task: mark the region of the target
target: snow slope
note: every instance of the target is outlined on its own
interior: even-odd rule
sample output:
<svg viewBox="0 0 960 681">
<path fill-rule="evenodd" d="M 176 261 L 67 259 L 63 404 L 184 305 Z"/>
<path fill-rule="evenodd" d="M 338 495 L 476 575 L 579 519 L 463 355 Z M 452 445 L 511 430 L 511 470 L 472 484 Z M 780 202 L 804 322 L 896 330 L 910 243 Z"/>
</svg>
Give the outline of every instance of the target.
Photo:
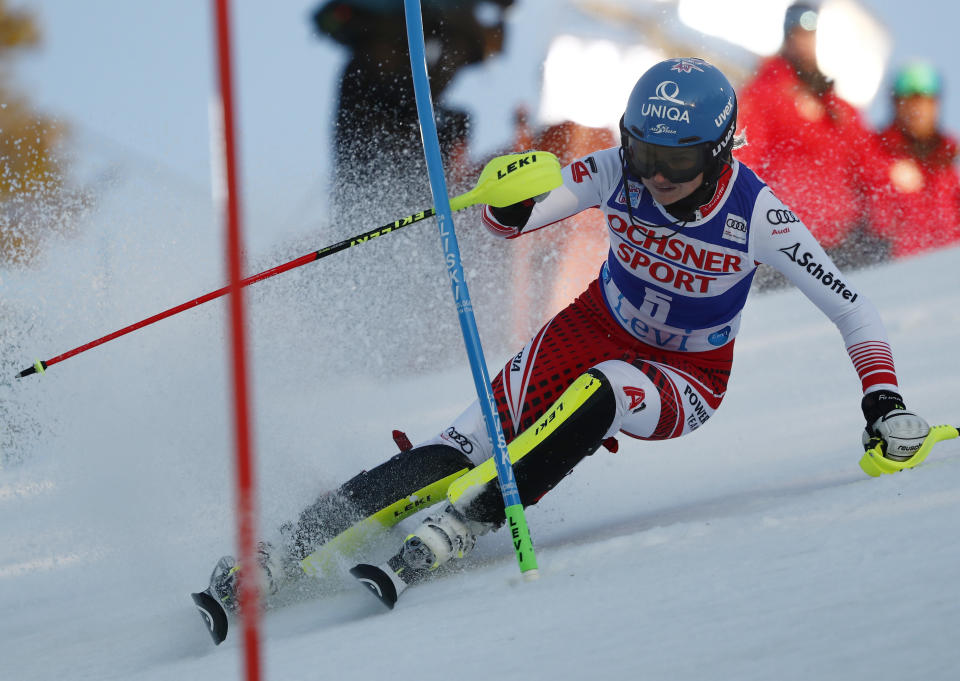
<svg viewBox="0 0 960 681">
<path fill-rule="evenodd" d="M 859 471 L 859 385 L 835 328 L 796 291 L 754 295 L 748 305 L 728 397 L 716 418 L 688 438 L 659 444 L 623 441 L 617 455 L 601 450 L 528 514 L 541 566 L 540 582 L 522 583 L 505 534 L 487 535 L 459 571 L 407 592 L 392 614 L 354 586 L 268 614 L 263 635 L 266 679 L 615 679 L 956 679 L 960 663 L 956 640 L 960 615 L 960 543 L 954 540 L 960 513 L 960 441 L 941 443 L 921 470 L 870 480 Z M 222 306 L 212 303 L 62 363 L 43 376 L 0 383 L 4 432 L 0 495 L 0 678 L 19 681 L 81 679 L 141 681 L 239 678 L 242 660 L 236 636 L 214 649 L 186 594 L 203 586 L 216 557 L 232 551 L 231 456 Z M 390 428 L 403 426 L 415 441 L 431 434 L 469 402 L 472 386 L 465 364 L 431 375 L 416 375 L 390 363 L 390 350 L 353 359 L 362 375 L 348 381 L 350 316 L 363 314 L 364 287 L 334 305 L 320 269 L 262 285 L 251 295 L 261 518 L 264 531 L 295 515 L 314 495 L 391 454 Z M 129 220 L 125 239 L 99 239 L 95 232 L 52 252 L 38 272 L 4 272 L 3 375 L 213 288 L 222 280 L 214 266 Z M 960 423 L 955 352 L 960 331 L 960 280 L 956 248 L 850 276 L 877 303 L 889 328 L 906 402 L 934 423 Z M 486 348 L 491 368 L 510 356 L 510 348 Z M 480 328 L 489 327 L 493 312 L 479 309 Z M 159 243 L 141 252 L 140 237 Z"/>
</svg>

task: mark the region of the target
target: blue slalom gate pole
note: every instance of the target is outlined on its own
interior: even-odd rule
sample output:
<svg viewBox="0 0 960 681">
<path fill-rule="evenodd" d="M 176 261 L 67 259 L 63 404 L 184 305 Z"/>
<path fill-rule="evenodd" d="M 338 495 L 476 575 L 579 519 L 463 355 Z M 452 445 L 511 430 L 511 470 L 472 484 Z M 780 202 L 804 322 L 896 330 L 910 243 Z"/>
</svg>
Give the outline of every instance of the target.
<svg viewBox="0 0 960 681">
<path fill-rule="evenodd" d="M 521 572 L 529 579 L 538 576 L 536 560 L 531 539 L 491 386 L 461 259 L 446 184 L 428 78 L 420 0 L 404 0 L 407 33 L 418 116 L 433 200 L 455 303 L 477 394 L 493 449 L 497 473 L 504 502 L 506 517 Z"/>
</svg>

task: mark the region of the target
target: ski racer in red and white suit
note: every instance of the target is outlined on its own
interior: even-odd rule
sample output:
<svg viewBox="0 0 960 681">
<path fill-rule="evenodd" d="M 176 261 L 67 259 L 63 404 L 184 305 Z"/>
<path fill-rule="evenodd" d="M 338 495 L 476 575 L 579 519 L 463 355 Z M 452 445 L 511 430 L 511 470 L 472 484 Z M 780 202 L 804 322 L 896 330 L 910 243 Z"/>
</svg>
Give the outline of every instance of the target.
<svg viewBox="0 0 960 681">
<path fill-rule="evenodd" d="M 718 69 L 699 59 L 670 59 L 651 68 L 636 84 L 621 123 L 621 146 L 600 151 L 575 161 L 562 170 L 563 184 L 543 197 L 504 208 L 483 207 L 482 220 L 491 233 L 510 239 L 543 228 L 588 209 L 599 208 L 604 214 L 611 249 L 598 277 L 577 299 L 548 322 L 499 372 L 492 385 L 506 439 L 523 443 L 509 450 L 524 504 L 534 503 L 584 458 L 617 432 L 647 441 L 677 437 L 699 428 L 714 414 L 724 397 L 742 312 L 758 263 L 777 268 L 837 325 L 862 386 L 868 437 L 883 437 L 889 451 L 914 452 L 930 430 L 925 421 L 904 407 L 884 326 L 874 306 L 839 271 L 803 223 L 750 168 L 733 158 L 737 109 L 734 90 Z M 473 536 L 504 516 L 499 496 L 474 490 L 471 494 L 447 493 L 451 504 L 440 519 L 429 519 L 413 537 L 418 551 L 426 543 L 439 564 L 472 545 Z M 477 403 L 428 444 L 456 446 L 478 466 L 493 454 Z M 602 387 L 583 404 L 563 404 L 563 396 L 585 376 L 598 380 Z M 556 417 L 568 429 L 551 442 L 537 442 L 538 435 Z M 498 485 L 488 474 L 487 487 Z"/>
<path fill-rule="evenodd" d="M 724 395 L 741 315 L 758 263 L 769 264 L 782 272 L 837 325 L 866 393 L 881 389 L 897 390 L 897 380 L 885 330 L 876 309 L 836 268 L 797 216 L 746 166 L 734 160 L 725 167 L 709 200 L 697 209 L 697 218 L 682 225 L 652 198 L 639 179 L 626 177 L 636 223 L 631 220 L 624 198 L 624 177 L 619 148 L 610 148 L 574 162 L 563 170 L 564 184 L 536 204 L 524 228 L 505 226 L 485 207 L 482 220 L 491 232 L 510 239 L 543 228 L 588 208 L 600 208 L 605 214 L 611 249 L 596 281 L 568 308 L 547 323 L 525 348 L 506 365 L 494 384 L 509 434 L 519 432 L 540 415 L 538 407 L 565 388 L 570 375 L 597 365 L 617 387 L 618 417 L 607 435 L 620 431 L 644 439 L 663 439 L 691 432 L 712 416 Z M 647 408 L 636 410 L 640 394 Z M 460 421 L 456 430 L 468 430 Z"/>
<path fill-rule="evenodd" d="M 550 225 L 586 209 L 597 208 L 604 214 L 611 248 L 596 280 L 574 301 L 546 323 L 497 375 L 492 386 L 521 500 L 526 506 L 537 502 L 582 460 L 619 432 L 645 440 L 671 439 L 695 430 L 711 418 L 724 398 L 742 312 L 758 262 L 782 271 L 837 325 L 864 390 L 865 438 L 882 440 L 888 460 L 903 461 L 916 451 L 931 429 L 922 418 L 907 410 L 899 393 L 892 355 L 877 310 L 840 273 L 801 221 L 751 169 L 732 158 L 737 113 L 735 93 L 723 73 L 700 59 L 670 59 L 649 69 L 636 84 L 621 122 L 621 145 L 579 159 L 562 170 L 562 185 L 538 199 L 498 208 L 484 207 L 482 221 L 495 234 L 509 239 Z M 391 607 L 405 587 L 473 548 L 477 537 L 503 523 L 505 516 L 490 440 L 477 402 L 433 438 L 355 477 L 305 511 L 293 532 L 289 556 L 300 561 L 321 542 L 348 530 L 353 518 L 401 514 L 445 500 L 443 511 L 426 517 L 394 556 L 381 566 L 358 565 L 352 572 Z M 217 593 L 233 594 L 233 583 L 216 578 L 235 574 L 227 568 L 213 574 Z"/>
</svg>

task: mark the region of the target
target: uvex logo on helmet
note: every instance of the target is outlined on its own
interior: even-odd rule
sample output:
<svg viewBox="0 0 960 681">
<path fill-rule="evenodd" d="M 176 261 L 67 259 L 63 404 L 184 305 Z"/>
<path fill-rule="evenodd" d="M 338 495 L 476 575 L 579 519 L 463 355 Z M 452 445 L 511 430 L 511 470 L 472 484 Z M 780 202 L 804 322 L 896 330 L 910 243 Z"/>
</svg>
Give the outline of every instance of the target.
<svg viewBox="0 0 960 681">
<path fill-rule="evenodd" d="M 720 129 L 726 121 L 732 112 L 734 106 L 733 97 L 728 97 L 727 103 L 722 111 L 714 120 L 715 126 Z"/>
<path fill-rule="evenodd" d="M 724 151 L 733 136 L 735 131 L 734 126 L 730 125 L 723 139 L 721 140 L 713 147 L 711 152 L 713 157 L 716 157 Z"/>
</svg>

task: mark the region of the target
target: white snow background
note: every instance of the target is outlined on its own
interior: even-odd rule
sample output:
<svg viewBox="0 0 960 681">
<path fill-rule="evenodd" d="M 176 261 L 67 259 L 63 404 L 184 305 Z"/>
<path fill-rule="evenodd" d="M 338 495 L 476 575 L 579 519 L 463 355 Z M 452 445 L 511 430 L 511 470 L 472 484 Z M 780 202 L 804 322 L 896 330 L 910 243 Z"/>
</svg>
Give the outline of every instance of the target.
<svg viewBox="0 0 960 681">
<path fill-rule="evenodd" d="M 337 592 L 267 613 L 263 627 L 264 679 L 406 679 L 735 679 L 952 680 L 960 677 L 960 543 L 960 440 L 940 443 L 920 469 L 872 480 L 860 472 L 860 386 L 836 329 L 796 291 L 754 295 L 748 302 L 727 397 L 717 416 L 693 435 L 672 442 L 644 443 L 622 438 L 619 454 L 600 450 L 527 514 L 542 571 L 539 582 L 523 583 L 505 532 L 485 536 L 460 570 L 408 591 L 392 613 L 346 579 Z M 3 681 L 233 679 L 242 675 L 238 630 L 215 649 L 187 594 L 204 587 L 214 560 L 234 547 L 232 446 L 224 301 L 207 304 L 56 365 L 45 376 L 14 380 L 17 370 L 223 285 L 220 233 L 206 195 L 184 191 L 174 178 L 131 174 L 114 179 L 74 239 L 49 246 L 43 261 L 30 270 L 0 270 L 0 677 Z M 418 375 L 392 353 L 391 328 L 413 314 L 424 321 L 423 351 L 462 346 L 461 338 L 431 336 L 430 317 L 402 309 L 382 318 L 382 334 L 357 353 L 353 328 L 370 329 L 371 302 L 381 286 L 402 287 L 406 276 L 364 282 L 362 269 L 400 244 L 437 248 L 437 287 L 446 287 L 435 225 L 424 222 L 413 237 L 390 237 L 253 286 L 249 293 L 260 527 L 265 532 L 295 515 L 318 494 L 394 453 L 389 431 L 398 426 L 420 441 L 447 423 L 473 398 L 465 356 L 450 369 Z M 960 335 L 960 248 L 850 274 L 849 280 L 873 300 L 887 323 L 906 403 L 932 422 L 959 425 L 956 349 Z M 490 303 L 492 282 L 467 238 L 464 254 L 492 373 L 517 349 L 495 340 L 501 309 Z M 248 269 L 256 272 L 336 240 L 304 234 L 282 253 L 266 253 L 262 231 Z M 373 561 L 392 551 L 415 519 L 400 526 Z M 458 232 L 477 231 L 475 213 L 457 216 Z M 343 235 L 377 226 L 353 225 Z M 453 306 L 429 314 L 454 316 Z"/>
<path fill-rule="evenodd" d="M 269 612 L 262 628 L 266 679 L 371 679 L 397 675 L 457 680 L 623 678 L 676 679 L 955 679 L 960 666 L 957 521 L 960 517 L 960 442 L 940 443 L 922 468 L 877 480 L 859 470 L 860 386 L 833 325 L 794 290 L 751 297 L 727 397 L 717 416 L 689 437 L 661 444 L 622 440 L 620 453 L 597 452 L 528 514 L 543 577 L 536 583 L 522 582 L 505 533 L 486 535 L 463 569 L 408 591 L 391 614 L 357 587 Z M 236 635 L 215 649 L 187 595 L 204 586 L 214 560 L 233 546 L 231 447 L 222 304 L 214 302 L 52 367 L 45 376 L 3 382 L 6 427 L 25 425 L 0 482 L 0 677 L 18 681 L 49 679 L 133 680 L 239 678 L 241 655 Z M 390 428 L 401 425 L 415 441 L 431 435 L 469 402 L 473 387 L 465 365 L 430 376 L 375 370 L 351 380 L 310 343 L 313 327 L 334 321 L 305 315 L 312 301 L 290 297 L 281 284 L 262 282 L 251 301 L 259 491 L 263 531 L 296 514 L 314 495 L 391 455 Z M 95 251 L 95 234 L 53 253 L 42 272 L 6 277 L 7 290 L 22 293 L 21 330 L 4 349 L 5 377 L 48 348 L 65 349 L 185 298 L 186 291 L 156 290 L 164 279 L 147 254 L 131 249 L 107 296 L 76 260 Z M 850 276 L 878 305 L 889 329 L 907 404 L 935 423 L 958 423 L 955 351 L 960 323 L 956 248 Z M 487 350 L 492 368 L 507 359 L 508 349 Z M 374 559 L 382 559 L 402 538 L 402 528 Z"/>
</svg>

